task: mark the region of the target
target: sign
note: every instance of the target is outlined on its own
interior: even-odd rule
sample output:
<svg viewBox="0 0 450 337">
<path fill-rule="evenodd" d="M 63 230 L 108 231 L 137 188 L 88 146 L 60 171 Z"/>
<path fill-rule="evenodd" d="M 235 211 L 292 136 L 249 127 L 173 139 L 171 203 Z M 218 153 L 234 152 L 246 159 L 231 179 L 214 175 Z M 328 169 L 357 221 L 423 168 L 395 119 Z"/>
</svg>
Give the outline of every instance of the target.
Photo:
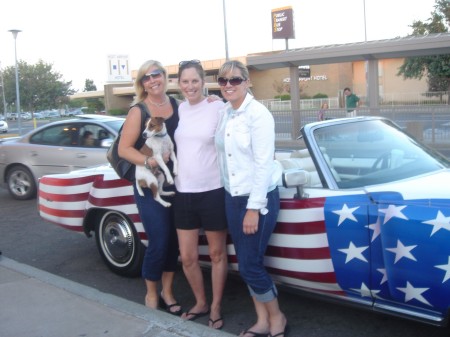
<svg viewBox="0 0 450 337">
<path fill-rule="evenodd" d="M 298 67 L 299 73 L 299 78 L 310 78 L 311 74 L 310 67 L 308 66 L 300 66 Z"/>
<path fill-rule="evenodd" d="M 108 55 L 108 82 L 132 81 L 132 80 L 129 68 L 129 64 L 128 55 Z"/>
<path fill-rule="evenodd" d="M 272 39 L 291 39 L 295 38 L 294 26 L 293 17 L 293 10 L 291 6 L 274 9 L 272 11 Z"/>
</svg>

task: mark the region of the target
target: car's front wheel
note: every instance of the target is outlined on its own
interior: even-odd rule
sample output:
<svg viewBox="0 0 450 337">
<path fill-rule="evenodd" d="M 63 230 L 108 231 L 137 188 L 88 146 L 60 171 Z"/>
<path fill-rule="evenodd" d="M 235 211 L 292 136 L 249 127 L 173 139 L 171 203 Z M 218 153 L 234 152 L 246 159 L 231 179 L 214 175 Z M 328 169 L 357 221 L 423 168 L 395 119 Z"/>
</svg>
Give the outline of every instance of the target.
<svg viewBox="0 0 450 337">
<path fill-rule="evenodd" d="M 27 200 L 32 198 L 36 196 L 36 183 L 34 177 L 29 169 L 22 165 L 16 165 L 8 169 L 6 180 L 9 191 L 12 197 L 18 200 Z"/>
<path fill-rule="evenodd" d="M 126 216 L 116 211 L 108 211 L 102 216 L 101 221 L 97 223 L 95 232 L 96 234 L 96 241 L 98 249 L 102 258 L 108 267 L 114 272 L 120 275 L 131 277 L 135 277 L 141 275 L 141 270 L 143 258 L 145 251 L 145 247 L 140 240 L 132 223 Z"/>
</svg>

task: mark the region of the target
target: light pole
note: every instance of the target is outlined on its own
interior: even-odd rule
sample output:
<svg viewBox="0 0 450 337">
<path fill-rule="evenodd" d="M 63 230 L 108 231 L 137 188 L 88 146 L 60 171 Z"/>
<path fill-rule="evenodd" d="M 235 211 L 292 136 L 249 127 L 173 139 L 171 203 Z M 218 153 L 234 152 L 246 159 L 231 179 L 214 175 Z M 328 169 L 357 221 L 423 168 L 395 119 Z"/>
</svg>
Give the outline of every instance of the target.
<svg viewBox="0 0 450 337">
<path fill-rule="evenodd" d="M 226 61 L 230 60 L 229 59 L 228 48 L 227 31 L 226 15 L 226 11 L 225 0 L 223 0 L 223 13 L 224 27 L 224 31 L 225 45 Z"/>
<path fill-rule="evenodd" d="M 2 93 L 4 109 L 4 118 L 6 121 L 7 117 L 7 108 L 5 96 L 4 87 L 3 74 L 3 70 L 1 68 L 1 64 L 0 67 L 1 83 L 2 89 Z"/>
<path fill-rule="evenodd" d="M 366 11 L 365 0 L 363 0 L 363 4 L 364 16 L 364 30 L 365 38 L 365 42 L 367 42 L 367 37 L 366 22 Z"/>
<path fill-rule="evenodd" d="M 16 42 L 18 33 L 22 31 L 20 30 L 14 29 L 8 31 L 12 33 L 14 39 L 15 53 L 15 67 L 16 87 L 16 107 L 18 122 L 18 132 L 20 136 L 21 134 L 21 118 L 20 105 L 19 84 L 18 68 L 17 59 L 17 53 Z"/>
</svg>

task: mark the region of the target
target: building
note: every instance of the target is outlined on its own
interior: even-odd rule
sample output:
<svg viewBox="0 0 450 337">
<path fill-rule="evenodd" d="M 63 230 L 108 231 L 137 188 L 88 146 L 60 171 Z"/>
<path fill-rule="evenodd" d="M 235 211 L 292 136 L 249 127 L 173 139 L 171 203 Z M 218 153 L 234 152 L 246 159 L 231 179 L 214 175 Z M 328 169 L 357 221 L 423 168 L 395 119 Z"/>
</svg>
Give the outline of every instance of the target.
<svg viewBox="0 0 450 337">
<path fill-rule="evenodd" d="M 318 94 L 323 94 L 329 97 L 340 97 L 344 87 L 349 87 L 373 107 L 377 107 L 381 98 L 387 95 L 407 93 L 423 93 L 427 91 L 427 78 L 406 80 L 396 74 L 405 57 L 445 54 L 450 54 L 450 33 L 424 35 L 385 40 L 306 48 L 249 55 L 237 58 L 249 67 L 252 90 L 256 98 L 260 100 L 273 99 L 276 95 L 290 94 L 295 106 L 302 97 L 312 97 Z M 103 91 L 77 93 L 70 98 L 104 97 L 106 110 L 117 109 L 127 110 L 133 98 L 134 92 L 132 82 L 106 84 Z M 216 82 L 218 70 L 226 59 L 201 61 L 208 78 L 206 86 L 210 92 L 219 93 L 220 89 Z M 179 65 L 170 65 L 166 68 L 169 76 L 168 93 L 178 94 L 177 74 Z M 132 78 L 135 78 L 136 71 L 132 71 Z"/>
</svg>

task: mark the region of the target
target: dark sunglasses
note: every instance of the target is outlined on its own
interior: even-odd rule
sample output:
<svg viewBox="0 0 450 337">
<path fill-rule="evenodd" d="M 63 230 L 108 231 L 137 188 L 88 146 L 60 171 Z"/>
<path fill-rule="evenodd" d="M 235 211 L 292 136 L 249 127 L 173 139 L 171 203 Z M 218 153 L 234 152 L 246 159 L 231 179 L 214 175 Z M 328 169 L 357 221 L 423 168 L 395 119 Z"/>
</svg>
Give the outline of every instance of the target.
<svg viewBox="0 0 450 337">
<path fill-rule="evenodd" d="M 179 62 L 179 67 L 183 67 L 188 65 L 191 64 L 200 64 L 201 62 L 200 60 L 194 59 L 195 60 L 191 60 L 183 61 Z"/>
<path fill-rule="evenodd" d="M 228 82 L 231 86 L 236 86 L 241 84 L 242 82 L 246 80 L 246 79 L 239 77 L 233 77 L 229 78 L 219 77 L 218 80 L 218 84 L 221 86 L 226 86 Z"/>
<path fill-rule="evenodd" d="M 150 78 L 155 79 L 160 78 L 162 76 L 163 72 L 162 70 L 156 70 L 152 72 L 144 75 L 141 79 L 141 82 L 146 82 L 150 80 Z"/>
</svg>

